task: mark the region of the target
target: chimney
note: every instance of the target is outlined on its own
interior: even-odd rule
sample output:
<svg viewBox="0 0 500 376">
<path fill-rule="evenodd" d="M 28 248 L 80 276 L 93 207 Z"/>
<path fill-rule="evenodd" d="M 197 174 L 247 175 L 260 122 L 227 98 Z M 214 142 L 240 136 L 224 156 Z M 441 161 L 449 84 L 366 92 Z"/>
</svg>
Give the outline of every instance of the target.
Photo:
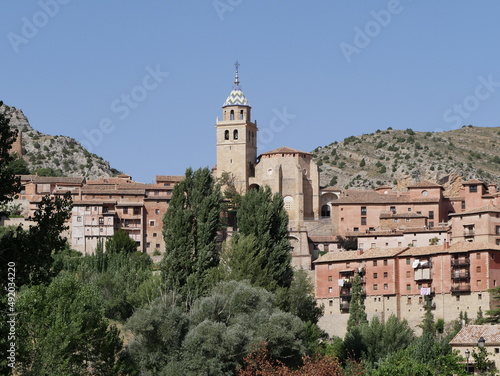
<svg viewBox="0 0 500 376">
<path fill-rule="evenodd" d="M 488 192 L 491 194 L 493 194 L 497 192 L 497 188 L 496 184 L 491 183 L 489 184 L 488 185 Z"/>
</svg>

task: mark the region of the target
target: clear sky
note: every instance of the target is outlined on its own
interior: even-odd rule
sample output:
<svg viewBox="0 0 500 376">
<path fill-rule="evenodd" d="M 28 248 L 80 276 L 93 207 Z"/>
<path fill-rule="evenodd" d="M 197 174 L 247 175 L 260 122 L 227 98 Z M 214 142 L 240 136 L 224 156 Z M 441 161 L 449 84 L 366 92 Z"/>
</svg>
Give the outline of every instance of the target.
<svg viewBox="0 0 500 376">
<path fill-rule="evenodd" d="M 285 146 L 308 151 L 348 137 L 387 128 L 433 131 L 451 130 L 462 125 L 500 126 L 500 4 L 499 0 L 385 1 L 195 0 L 189 1 L 41 0 L 37 1 L 2 1 L 0 16 L 0 98 L 8 105 L 23 109 L 33 127 L 46 134 L 71 136 L 138 181 L 152 182 L 156 174 L 183 174 L 186 167 L 212 167 L 215 163 L 215 121 L 234 81 L 234 62 L 238 59 L 241 86 L 252 107 L 252 118 L 257 120 L 260 134 L 259 153 Z"/>
</svg>

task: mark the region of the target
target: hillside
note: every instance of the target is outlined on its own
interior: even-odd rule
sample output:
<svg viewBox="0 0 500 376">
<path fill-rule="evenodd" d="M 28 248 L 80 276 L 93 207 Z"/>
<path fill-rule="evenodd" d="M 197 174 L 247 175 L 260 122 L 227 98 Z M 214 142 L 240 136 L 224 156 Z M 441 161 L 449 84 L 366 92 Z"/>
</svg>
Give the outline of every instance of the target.
<svg viewBox="0 0 500 376">
<path fill-rule="evenodd" d="M 45 175 L 52 168 L 52 172 L 59 176 L 82 176 L 91 179 L 102 177 L 115 176 L 121 172 L 110 167 L 109 163 L 102 158 L 92 153 L 89 153 L 81 144 L 71 137 L 63 136 L 53 136 L 44 134 L 32 128 L 22 110 L 4 105 L 0 108 L 0 112 L 4 113 L 10 120 L 10 125 L 22 133 L 22 142 L 23 158 L 27 162 L 29 170 L 33 173 L 45 171 Z"/>
<path fill-rule="evenodd" d="M 500 184 L 500 127 L 479 127 L 467 126 L 460 129 L 438 133 L 432 132 L 417 132 L 410 129 L 404 130 L 394 130 L 390 128 L 384 131 L 378 130 L 374 133 L 348 137 L 340 142 L 317 148 L 312 152 L 314 159 L 321 169 L 321 186 L 331 185 L 346 188 L 371 188 L 386 184 L 402 189 L 408 185 L 423 180 L 429 180 L 444 185 L 450 195 L 457 189 L 462 177 L 466 180 L 474 178 L 493 183 Z"/>
</svg>

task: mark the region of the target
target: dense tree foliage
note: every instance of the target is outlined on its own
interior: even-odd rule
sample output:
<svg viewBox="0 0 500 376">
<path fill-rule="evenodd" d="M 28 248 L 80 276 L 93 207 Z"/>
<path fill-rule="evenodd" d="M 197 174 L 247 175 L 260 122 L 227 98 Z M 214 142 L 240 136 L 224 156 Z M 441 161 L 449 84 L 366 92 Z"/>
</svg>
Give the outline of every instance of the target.
<svg viewBox="0 0 500 376">
<path fill-rule="evenodd" d="M 47 286 L 38 285 L 24 290 L 20 295 L 17 304 L 18 314 L 18 342 L 19 352 L 17 370 L 24 374 L 44 376 L 61 375 L 109 375 L 118 374 L 122 349 L 122 343 L 117 329 L 109 324 L 103 315 L 99 293 L 93 286 L 80 284 L 73 276 L 65 275 L 56 278 Z"/>
<path fill-rule="evenodd" d="M 263 289 L 250 286 L 247 282 L 228 281 L 222 282 L 213 288 L 208 296 L 199 298 L 195 301 L 191 310 L 185 312 L 173 292 L 163 295 L 150 305 L 136 311 L 127 323 L 127 327 L 133 332 L 135 339 L 130 345 L 130 351 L 134 360 L 138 363 L 144 372 L 148 371 L 154 374 L 178 374 L 175 370 L 181 370 L 184 375 L 233 375 L 243 362 L 243 358 L 250 353 L 260 343 L 265 343 L 271 358 L 287 364 L 298 364 L 305 349 L 306 342 L 305 331 L 305 323 L 292 314 L 281 311 L 276 305 L 273 294 Z"/>
<path fill-rule="evenodd" d="M 118 229 L 112 236 L 107 239 L 105 246 L 106 252 L 111 253 L 132 253 L 137 251 L 137 245 L 135 241 L 131 239 L 127 232 L 122 229 Z"/>
<path fill-rule="evenodd" d="M 211 173 L 207 168 L 194 171 L 188 169 L 183 180 L 174 187 L 171 201 L 164 217 L 164 235 L 166 250 L 161 266 L 162 275 L 168 287 L 178 293 L 188 304 L 204 294 L 210 287 L 210 270 L 218 266 L 219 262 L 219 252 L 217 244 L 222 198 L 219 187 L 215 184 Z"/>
<path fill-rule="evenodd" d="M 283 199 L 279 194 L 273 194 L 267 185 L 259 190 L 251 190 L 242 197 L 240 207 L 237 214 L 238 228 L 238 234 L 231 240 L 229 254 L 226 261 L 228 272 L 239 278 L 244 275 L 254 284 L 272 291 L 279 287 L 289 287 L 293 278 L 293 271 L 290 263 L 291 257 L 291 248 L 288 236 L 288 216 L 284 208 Z"/>
</svg>

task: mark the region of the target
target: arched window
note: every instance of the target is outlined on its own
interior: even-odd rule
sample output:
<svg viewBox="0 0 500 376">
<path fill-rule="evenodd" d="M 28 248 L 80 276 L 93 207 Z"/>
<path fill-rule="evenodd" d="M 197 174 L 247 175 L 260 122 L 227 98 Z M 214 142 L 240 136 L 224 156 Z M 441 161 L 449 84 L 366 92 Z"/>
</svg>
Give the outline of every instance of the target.
<svg viewBox="0 0 500 376">
<path fill-rule="evenodd" d="M 234 120 L 234 110 L 231 110 L 230 113 L 230 120 Z"/>
<path fill-rule="evenodd" d="M 323 205 L 321 208 L 321 216 L 324 217 L 330 217 L 330 206 L 328 205 Z"/>
<path fill-rule="evenodd" d="M 224 137 L 225 140 L 229 140 L 230 136 L 229 138 L 229 130 L 225 130 Z"/>
<path fill-rule="evenodd" d="M 238 139 L 238 130 L 234 130 L 233 133 L 233 139 L 236 140 Z"/>
<path fill-rule="evenodd" d="M 240 120 L 243 120 L 244 116 L 243 118 L 244 114 L 244 111 L 242 110 L 240 110 Z"/>
</svg>

